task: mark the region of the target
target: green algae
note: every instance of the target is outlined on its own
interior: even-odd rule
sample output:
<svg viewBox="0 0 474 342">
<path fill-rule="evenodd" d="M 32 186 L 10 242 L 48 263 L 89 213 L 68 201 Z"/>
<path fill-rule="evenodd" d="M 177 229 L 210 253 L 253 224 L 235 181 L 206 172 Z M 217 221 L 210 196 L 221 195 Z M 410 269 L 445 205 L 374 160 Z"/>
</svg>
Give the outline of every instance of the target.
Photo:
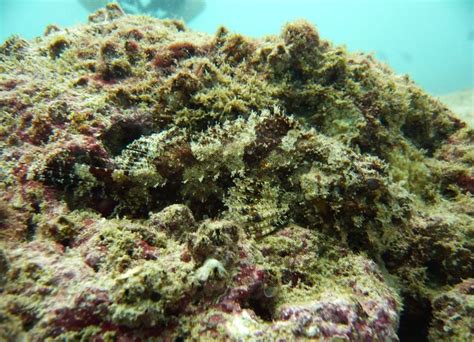
<svg viewBox="0 0 474 342">
<path fill-rule="evenodd" d="M 188 31 L 182 22 L 124 15 L 115 4 L 92 15 L 89 24 L 70 29 L 50 28 L 45 36 L 29 42 L 13 36 L 0 47 L 1 188 L 0 323 L 5 338 L 73 340 L 136 338 L 149 339 L 214 339 L 253 340 L 261 336 L 267 338 L 308 339 L 397 340 L 397 326 L 409 318 L 422 324 L 432 340 L 441 340 L 446 336 L 434 329 L 447 316 L 440 302 L 473 273 L 473 130 L 441 104 L 418 88 L 407 76 L 399 76 L 370 56 L 351 53 L 320 38 L 316 29 L 304 20 L 285 25 L 280 36 L 251 39 L 220 28 L 214 37 Z M 468 309 L 459 310 L 459 325 L 450 336 L 467 337 Z M 416 312 L 419 304 L 436 310 L 426 321 Z"/>
</svg>

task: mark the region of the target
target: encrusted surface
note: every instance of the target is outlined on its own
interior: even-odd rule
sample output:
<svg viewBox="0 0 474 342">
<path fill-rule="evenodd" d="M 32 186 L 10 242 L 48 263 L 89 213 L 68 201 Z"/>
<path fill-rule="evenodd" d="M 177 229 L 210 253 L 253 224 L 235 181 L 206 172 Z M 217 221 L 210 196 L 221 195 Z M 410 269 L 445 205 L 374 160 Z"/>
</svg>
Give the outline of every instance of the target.
<svg viewBox="0 0 474 342">
<path fill-rule="evenodd" d="M 301 20 L 283 27 L 282 35 L 253 40 L 220 28 L 214 37 L 188 31 L 181 22 L 124 15 L 114 4 L 92 16 L 89 24 L 65 30 L 49 26 L 44 37 L 29 42 L 15 36 L 0 46 L 0 295 L 0 339 L 62 340 L 225 339 L 237 340 L 324 339 L 395 341 L 406 338 L 472 339 L 472 294 L 463 290 L 472 284 L 474 207 L 474 132 L 438 101 L 425 94 L 405 76 L 397 76 L 370 56 L 352 54 L 321 39 L 313 26 Z"/>
</svg>

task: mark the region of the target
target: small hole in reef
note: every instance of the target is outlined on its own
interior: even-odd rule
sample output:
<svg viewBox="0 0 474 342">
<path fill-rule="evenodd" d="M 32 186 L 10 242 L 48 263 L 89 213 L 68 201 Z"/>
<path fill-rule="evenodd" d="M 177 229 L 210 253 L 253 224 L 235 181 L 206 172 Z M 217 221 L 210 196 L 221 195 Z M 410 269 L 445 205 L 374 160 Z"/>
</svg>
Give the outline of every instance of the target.
<svg viewBox="0 0 474 342">
<path fill-rule="evenodd" d="M 255 314 L 259 318 L 266 322 L 271 322 L 273 317 L 274 305 L 273 301 L 265 297 L 262 293 L 262 295 L 250 297 L 241 307 L 246 308 L 252 310 Z"/>
<path fill-rule="evenodd" d="M 406 297 L 404 301 L 404 309 L 400 318 L 400 323 L 398 331 L 398 336 L 401 342 L 423 342 L 428 341 L 428 332 L 431 320 L 432 320 L 432 308 L 430 303 L 427 299 L 408 297 Z"/>
<path fill-rule="evenodd" d="M 115 156 L 120 154 L 125 147 L 133 141 L 145 135 L 149 135 L 151 132 L 151 126 L 143 123 L 136 119 L 131 119 L 129 120 L 120 120 L 111 125 L 111 127 L 106 130 L 102 137 L 102 140 L 105 147 L 111 154 Z"/>
<path fill-rule="evenodd" d="M 153 301 L 155 301 L 155 302 L 160 300 L 161 298 L 162 297 L 160 293 L 156 292 L 152 292 L 150 295 L 150 299 Z"/>
</svg>

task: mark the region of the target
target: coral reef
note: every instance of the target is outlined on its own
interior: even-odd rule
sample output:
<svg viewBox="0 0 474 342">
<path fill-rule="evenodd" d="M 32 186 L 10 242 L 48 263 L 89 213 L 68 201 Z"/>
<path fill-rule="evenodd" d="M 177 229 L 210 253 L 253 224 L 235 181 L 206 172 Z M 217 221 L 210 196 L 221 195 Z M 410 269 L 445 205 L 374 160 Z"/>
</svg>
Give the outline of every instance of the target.
<svg viewBox="0 0 474 342">
<path fill-rule="evenodd" d="M 303 20 L 287 24 L 279 36 L 251 39 L 220 28 L 214 36 L 189 31 L 182 22 L 127 15 L 114 3 L 92 15 L 88 24 L 66 29 L 49 26 L 44 36 L 30 42 L 14 36 L 0 45 L 0 340 L 90 340 L 94 341 L 155 340 L 351 340 L 355 341 L 442 340 L 471 340 L 474 231 L 474 131 L 436 99 L 426 94 L 406 76 L 399 76 L 370 56 L 351 53 L 320 38 L 316 28 Z"/>
</svg>

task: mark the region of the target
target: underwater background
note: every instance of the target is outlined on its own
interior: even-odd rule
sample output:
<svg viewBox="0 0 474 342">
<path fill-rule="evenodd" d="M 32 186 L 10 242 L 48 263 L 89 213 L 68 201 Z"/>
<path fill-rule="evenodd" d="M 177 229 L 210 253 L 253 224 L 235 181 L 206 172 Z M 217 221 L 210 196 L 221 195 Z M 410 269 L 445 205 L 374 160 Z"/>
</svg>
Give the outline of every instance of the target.
<svg viewBox="0 0 474 342">
<path fill-rule="evenodd" d="M 295 19 L 304 18 L 316 24 L 322 36 L 338 44 L 345 44 L 350 51 L 361 51 L 374 53 L 378 59 L 388 63 L 396 72 L 409 74 L 415 81 L 431 94 L 438 95 L 474 88 L 474 1 L 469 0 L 292 0 L 188 0 L 187 5 L 193 7 L 194 11 L 187 22 L 191 29 L 213 34 L 221 24 L 233 31 L 255 37 L 272 34 L 278 34 L 282 25 Z M 0 40 L 3 41 L 13 33 L 29 39 L 43 34 L 44 28 L 49 24 L 54 23 L 61 26 L 69 26 L 86 22 L 90 11 L 104 5 L 107 1 L 81 0 L 0 0 Z M 127 9 L 126 5 L 139 2 L 145 6 L 151 2 L 146 0 L 139 1 L 125 0 L 120 3 Z M 155 3 L 165 3 L 168 7 L 173 1 L 165 0 Z M 176 5 L 185 1 L 174 1 Z"/>
</svg>

